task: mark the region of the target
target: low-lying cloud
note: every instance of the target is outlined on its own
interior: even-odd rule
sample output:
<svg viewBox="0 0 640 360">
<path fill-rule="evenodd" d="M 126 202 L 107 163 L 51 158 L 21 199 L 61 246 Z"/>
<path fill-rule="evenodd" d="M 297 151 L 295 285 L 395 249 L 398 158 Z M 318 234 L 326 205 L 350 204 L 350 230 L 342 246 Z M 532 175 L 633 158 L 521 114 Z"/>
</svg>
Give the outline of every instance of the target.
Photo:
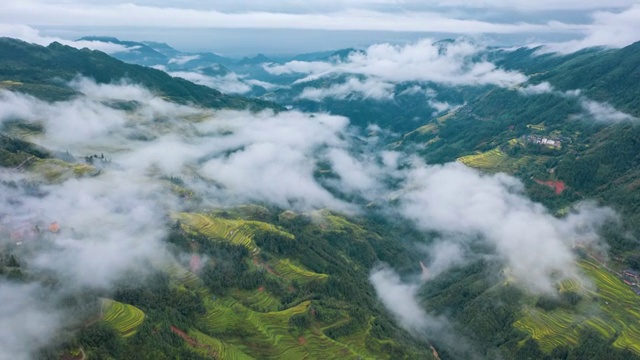
<svg viewBox="0 0 640 360">
<path fill-rule="evenodd" d="M 579 276 L 571 249 L 572 241 L 598 243 L 597 226 L 613 216 L 610 210 L 584 204 L 564 218 L 556 218 L 542 206 L 526 198 L 521 181 L 507 175 L 484 175 L 461 164 L 430 166 L 396 151 L 380 151 L 380 146 L 369 146 L 377 140 L 350 126 L 347 118 L 325 114 L 307 114 L 296 111 L 275 113 L 203 109 L 171 103 L 141 87 L 130 83 L 98 84 L 86 79 L 77 79 L 69 84 L 81 94 L 71 100 L 50 103 L 22 94 L 0 91 L 0 123 L 17 120 L 41 124 L 44 132 L 30 134 L 28 139 L 53 151 L 65 152 L 82 162 L 85 155 L 104 154 L 108 161 L 97 160 L 96 169 L 87 172 L 87 176 L 56 176 L 35 166 L 34 173 L 7 168 L 0 172 L 0 181 L 39 182 L 36 192 L 4 186 L 0 194 L 0 227 L 11 232 L 47 227 L 55 222 L 61 227 L 58 233 L 44 231 L 39 247 L 7 237 L 2 242 L 17 249 L 35 249 L 23 256 L 30 271 L 49 274 L 74 288 L 108 289 L 128 271 L 144 271 L 151 264 L 162 264 L 168 257 L 163 245 L 167 215 L 186 206 L 170 190 L 163 178 L 179 175 L 186 187 L 198 193 L 201 202 L 189 206 L 213 207 L 258 202 L 301 211 L 329 208 L 337 211 L 356 212 L 367 202 L 378 201 L 392 192 L 398 194 L 388 210 L 400 213 L 424 230 L 439 232 L 439 240 L 425 248 L 425 263 L 432 277 L 473 257 L 466 249 L 473 240 L 493 246 L 520 286 L 535 293 L 551 292 L 556 276 Z M 378 269 L 370 276 L 382 300 L 409 330 L 428 329 L 439 321 L 426 315 L 415 298 L 417 284 L 404 284 L 391 269 Z M 31 327 L 14 325 L 15 317 L 0 317 L 0 329 L 11 329 L 13 336 L 0 336 L 0 349 L 11 349 L 12 359 L 28 358 L 28 348 L 8 342 L 18 336 L 29 339 L 34 331 Z M 31 316 L 43 319 L 37 335 L 47 340 L 61 328 L 56 320 L 64 314 L 53 310 L 44 314 L 34 311 Z M 33 308 L 47 308 L 45 300 L 33 295 L 36 290 L 20 291 L 33 300 Z M 13 311 L 16 299 L 0 300 L 0 315 Z M 0 282 L 0 295 L 14 290 L 11 286 Z"/>
<path fill-rule="evenodd" d="M 592 13 L 592 23 L 586 26 L 584 30 L 584 37 L 568 41 L 548 44 L 544 45 L 542 52 L 553 52 L 563 54 L 569 54 L 586 48 L 595 47 L 602 47 L 621 48 L 632 44 L 640 40 L 638 36 L 640 32 L 640 5 L 636 4 L 622 11 L 599 11 Z"/>
<path fill-rule="evenodd" d="M 618 110 L 613 106 L 605 102 L 600 102 L 592 100 L 585 96 L 581 90 L 570 90 L 563 92 L 556 89 L 548 82 L 543 82 L 538 84 L 531 84 L 518 88 L 518 91 L 525 96 L 531 96 L 547 94 L 551 94 L 572 100 L 578 101 L 584 112 L 583 116 L 604 123 L 617 123 L 627 121 L 634 121 L 638 120 L 636 117 Z"/>
<path fill-rule="evenodd" d="M 349 74 L 366 76 L 373 79 L 390 83 L 397 83 L 411 81 L 430 82 L 454 86 L 465 85 L 494 85 L 504 87 L 510 87 L 527 81 L 527 77 L 519 72 L 503 70 L 492 63 L 479 57 L 484 48 L 464 40 L 459 40 L 452 42 L 435 42 L 431 39 L 425 39 L 412 44 L 402 45 L 380 44 L 373 45 L 362 52 L 353 52 L 344 60 L 339 60 L 332 62 L 307 62 L 295 61 L 280 65 L 266 65 L 265 70 L 273 74 L 307 74 L 306 78 L 300 79 L 298 83 L 314 80 L 332 74 Z"/>
<path fill-rule="evenodd" d="M 610 123 L 615 123 L 627 121 L 638 120 L 634 116 L 620 111 L 616 109 L 611 105 L 606 103 L 597 102 L 592 100 L 582 99 L 581 104 L 584 110 L 593 118 L 598 121 Z"/>
<path fill-rule="evenodd" d="M 574 242 L 597 242 L 597 227 L 615 216 L 612 210 L 585 204 L 578 207 L 568 216 L 561 218 L 554 217 L 543 206 L 528 199 L 524 194 L 524 186 L 519 180 L 504 174 L 486 175 L 457 163 L 438 166 L 417 166 L 407 175 L 407 191 L 400 197 L 402 214 L 414 220 L 420 228 L 471 242 L 479 238 L 494 247 L 523 288 L 534 293 L 553 293 L 557 278 L 571 278 L 579 275 L 572 249 Z"/>
<path fill-rule="evenodd" d="M 461 358 L 478 359 L 471 347 L 463 337 L 455 331 L 450 321 L 445 316 L 435 316 L 425 311 L 417 296 L 421 283 L 416 281 L 405 281 L 392 269 L 385 265 L 372 269 L 369 279 L 374 288 L 379 299 L 397 320 L 402 327 L 418 338 L 431 340 L 435 340 L 447 347 L 449 352 Z"/>
<path fill-rule="evenodd" d="M 316 101 L 321 101 L 327 98 L 331 98 L 343 100 L 351 96 L 364 99 L 385 100 L 389 100 L 393 99 L 395 85 L 386 82 L 371 80 L 372 79 L 361 80 L 357 78 L 351 77 L 342 83 L 334 84 L 327 88 L 306 87 L 297 98 Z"/>
<path fill-rule="evenodd" d="M 206 86 L 220 91 L 224 93 L 237 94 L 243 94 L 252 90 L 252 86 L 244 81 L 241 77 L 234 73 L 230 73 L 219 76 L 210 76 L 191 71 L 169 71 L 168 73 L 172 76 L 182 78 L 188 80 L 197 84 Z"/>
<path fill-rule="evenodd" d="M 107 42 L 88 40 L 68 40 L 56 37 L 42 35 L 39 31 L 31 27 L 24 25 L 2 24 L 0 22 L 0 37 L 5 37 L 16 38 L 30 43 L 34 43 L 43 46 L 47 46 L 54 42 L 80 49 L 87 48 L 104 52 L 108 54 L 112 54 L 134 50 L 134 48 L 130 48 L 123 45 Z"/>
</svg>

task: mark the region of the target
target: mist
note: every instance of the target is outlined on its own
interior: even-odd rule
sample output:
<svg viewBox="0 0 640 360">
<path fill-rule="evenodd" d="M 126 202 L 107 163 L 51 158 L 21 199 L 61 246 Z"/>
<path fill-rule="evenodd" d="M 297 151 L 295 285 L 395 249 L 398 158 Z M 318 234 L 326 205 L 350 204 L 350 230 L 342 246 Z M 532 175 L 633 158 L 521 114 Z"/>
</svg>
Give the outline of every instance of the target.
<svg viewBox="0 0 640 360">
<path fill-rule="evenodd" d="M 5 182 L 0 193 L 0 230 L 7 234 L 38 227 L 40 233 L 20 239 L 0 237 L 0 245 L 12 249 L 31 272 L 56 278 L 63 294 L 86 288 L 108 292 L 116 282 L 133 272 L 142 274 L 161 269 L 173 260 L 164 242 L 169 215 L 182 210 L 261 203 L 302 212 L 326 209 L 349 214 L 360 214 L 371 201 L 414 222 L 419 229 L 440 234 L 436 242 L 420 244 L 430 276 L 407 284 L 390 268 L 375 269 L 370 278 L 383 304 L 397 317 L 399 323 L 413 334 L 447 328 L 446 320 L 429 316 L 415 297 L 419 284 L 474 258 L 468 249 L 472 241 L 481 241 L 492 247 L 523 289 L 537 294 L 551 292 L 559 273 L 562 278 L 580 277 L 571 248 L 573 241 L 599 244 L 598 227 L 615 216 L 612 210 L 584 203 L 560 219 L 526 197 L 522 182 L 506 174 L 486 175 L 460 164 L 430 165 L 407 154 L 391 150 L 379 151 L 382 139 L 350 126 L 348 118 L 321 113 L 213 110 L 171 103 L 126 80 L 110 84 L 98 84 L 80 77 L 69 84 L 81 94 L 70 100 L 50 103 L 22 94 L 0 91 L 0 126 L 17 120 L 42 126 L 42 130 L 19 135 L 55 153 L 64 153 L 76 160 L 75 168 L 59 164 L 58 160 L 34 160 L 27 168 L 0 170 L 0 181 Z M 0 285 L 0 314 L 16 314 L 16 293 L 28 300 L 20 310 L 27 316 L 0 316 L 0 329 L 12 329 L 12 336 L 0 336 L 0 345 L 10 359 L 29 359 L 31 350 L 48 342 L 63 328 L 68 314 L 52 306 L 46 296 L 39 296 L 41 287 L 37 282 L 25 286 L 5 282 Z M 181 177 L 186 187 L 198 194 L 198 199 L 180 199 L 166 182 L 166 177 Z M 101 154 L 93 164 L 84 164 L 85 155 Z M 41 338 L 43 343 L 16 342 L 16 339 Z M 54 222 L 60 231 L 47 231 Z M 39 323 L 36 328 L 24 319 Z"/>
</svg>

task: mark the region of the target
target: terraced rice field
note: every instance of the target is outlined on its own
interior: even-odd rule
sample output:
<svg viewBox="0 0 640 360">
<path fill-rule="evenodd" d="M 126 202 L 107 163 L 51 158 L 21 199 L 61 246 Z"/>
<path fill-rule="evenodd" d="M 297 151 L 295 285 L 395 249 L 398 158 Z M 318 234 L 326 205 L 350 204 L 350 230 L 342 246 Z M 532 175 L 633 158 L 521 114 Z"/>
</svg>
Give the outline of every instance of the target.
<svg viewBox="0 0 640 360">
<path fill-rule="evenodd" d="M 144 320 L 145 316 L 144 312 L 137 308 L 131 305 L 125 304 L 109 299 L 103 299 L 102 307 L 103 315 L 103 321 L 112 326 L 121 336 L 128 337 L 135 334 L 137 328 L 141 325 Z"/>
<path fill-rule="evenodd" d="M 366 328 L 354 334 L 339 339 L 340 342 L 348 346 L 358 352 L 374 358 L 379 358 L 381 351 L 376 352 L 369 348 L 370 347 L 374 349 L 380 348 L 385 343 L 392 343 L 392 341 L 382 341 L 374 337 L 368 337 L 372 328 L 375 317 L 371 317 Z"/>
<path fill-rule="evenodd" d="M 193 330 L 188 332 L 188 336 L 200 345 L 192 348 L 197 352 L 204 356 L 209 356 L 217 359 L 240 360 L 250 360 L 255 359 L 241 351 L 238 347 L 208 336 L 200 331 Z"/>
<path fill-rule="evenodd" d="M 255 231 L 257 229 L 265 231 L 274 232 L 294 240 L 294 236 L 277 228 L 270 224 L 256 221 L 234 220 L 211 217 L 203 214 L 185 213 L 180 213 L 174 216 L 183 223 L 183 228 L 187 231 L 193 231 L 214 239 L 223 239 L 233 244 L 246 247 L 253 255 L 257 254 L 259 250 L 253 239 Z"/>
<path fill-rule="evenodd" d="M 523 318 L 519 319 L 514 325 L 518 328 L 526 331 L 530 333 L 533 339 L 537 340 L 540 346 L 541 350 L 548 353 L 556 347 L 562 345 L 574 345 L 578 343 L 579 336 L 577 331 L 578 327 L 583 319 L 576 319 L 573 314 L 565 310 L 556 310 L 547 312 L 537 309 L 526 309 Z"/>
<path fill-rule="evenodd" d="M 291 330 L 288 324 L 292 315 L 306 313 L 312 304 L 308 301 L 286 310 L 263 313 L 253 311 L 230 297 L 216 300 L 208 299 L 204 302 L 208 312 L 199 325 L 204 332 L 225 342 L 234 345 L 244 353 L 266 359 L 350 359 L 367 358 L 344 344 L 339 343 L 325 336 L 321 329 L 311 328 L 300 334 Z"/>
<path fill-rule="evenodd" d="M 319 218 L 321 223 L 321 228 L 328 230 L 336 231 L 340 232 L 345 231 L 350 231 L 357 237 L 362 237 L 366 235 L 367 231 L 360 226 L 349 221 L 343 217 L 335 215 L 330 212 L 325 210 L 322 210 L 315 213 L 314 212 L 314 216 Z"/>
<path fill-rule="evenodd" d="M 496 148 L 486 152 L 473 155 L 470 155 L 459 158 L 458 161 L 470 167 L 481 169 L 494 169 L 500 166 L 504 162 L 509 158 L 503 151 L 498 148 Z"/>
<path fill-rule="evenodd" d="M 275 264 L 274 269 L 277 274 L 288 280 L 292 281 L 305 282 L 309 282 L 315 280 L 326 280 L 329 275 L 316 273 L 308 270 L 300 266 L 293 264 L 290 260 L 286 259 L 279 259 Z"/>
<path fill-rule="evenodd" d="M 254 291 L 243 291 L 239 290 L 233 293 L 234 298 L 235 298 L 242 302 L 243 305 L 249 308 L 254 311 L 261 312 L 271 312 L 276 311 L 280 309 L 282 305 L 280 301 L 276 298 L 269 294 L 263 287 Z"/>
<path fill-rule="evenodd" d="M 472 155 L 464 156 L 456 160 L 470 167 L 493 172 L 503 171 L 504 172 L 510 173 L 524 167 L 535 165 L 543 165 L 549 158 L 545 156 L 528 156 L 510 157 L 500 149 L 500 146 L 489 151 Z M 514 145 L 510 140 L 509 144 L 514 147 Z"/>
<path fill-rule="evenodd" d="M 197 288 L 201 286 L 202 282 L 198 276 L 185 268 L 181 265 L 176 262 L 166 268 L 167 272 L 172 280 L 178 284 L 182 285 L 189 288 Z"/>
<path fill-rule="evenodd" d="M 533 307 L 525 309 L 520 319 L 515 322 L 514 326 L 527 332 L 539 343 L 542 350 L 548 353 L 557 346 L 577 344 L 579 340 L 579 330 L 585 328 L 596 330 L 605 338 L 614 340 L 613 345 L 619 348 L 626 348 L 640 354 L 640 297 L 634 293 L 632 289 L 615 276 L 595 263 L 588 261 L 580 261 L 579 265 L 587 276 L 594 282 L 596 289 L 581 287 L 578 282 L 566 282 L 561 285 L 561 291 L 576 291 L 577 287 L 584 298 L 577 307 L 570 309 L 555 309 L 551 311 L 545 311 Z M 593 298 L 599 299 L 597 303 L 592 302 Z"/>
<path fill-rule="evenodd" d="M 49 159 L 43 160 L 37 159 L 31 166 L 34 171 L 40 174 L 48 181 L 53 182 L 62 181 L 74 177 L 89 176 L 94 174 L 98 171 L 96 168 L 87 164 L 77 163 L 72 164 L 58 159 Z"/>
</svg>

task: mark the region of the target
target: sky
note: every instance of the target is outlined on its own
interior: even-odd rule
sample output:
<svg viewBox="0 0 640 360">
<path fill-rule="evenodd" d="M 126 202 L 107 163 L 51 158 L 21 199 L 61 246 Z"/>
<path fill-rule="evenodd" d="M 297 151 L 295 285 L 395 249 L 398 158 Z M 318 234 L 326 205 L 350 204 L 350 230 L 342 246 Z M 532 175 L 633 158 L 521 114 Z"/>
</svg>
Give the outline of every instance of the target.
<svg viewBox="0 0 640 360">
<path fill-rule="evenodd" d="M 373 43 L 387 42 L 400 43 L 411 42 L 427 36 L 436 38 L 468 36 L 493 44 L 510 45 L 529 43 L 562 43 L 565 49 L 575 50 L 589 46 L 625 46 L 640 39 L 640 4 L 638 0 L 585 1 L 569 0 L 494 0 L 468 1 L 452 0 L 430 1 L 402 0 L 336 0 L 314 1 L 278 0 L 225 0 L 212 2 L 195 0 L 178 1 L 120 0 L 5 0 L 0 3 L 0 23 L 26 25 L 39 29 L 46 35 L 72 39 L 87 35 L 114 35 L 124 39 L 164 41 L 183 51 L 213 51 L 232 56 L 246 55 L 264 52 L 275 54 L 287 54 L 334 49 L 352 46 L 367 46 Z"/>
</svg>

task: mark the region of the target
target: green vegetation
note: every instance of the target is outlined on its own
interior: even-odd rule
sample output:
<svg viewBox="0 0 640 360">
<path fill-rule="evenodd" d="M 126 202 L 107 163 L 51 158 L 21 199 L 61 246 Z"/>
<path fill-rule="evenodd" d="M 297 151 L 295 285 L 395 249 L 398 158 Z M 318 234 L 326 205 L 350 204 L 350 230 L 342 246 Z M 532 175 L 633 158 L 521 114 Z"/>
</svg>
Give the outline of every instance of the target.
<svg viewBox="0 0 640 360">
<path fill-rule="evenodd" d="M 289 259 L 282 259 L 277 261 L 274 267 L 274 271 L 279 275 L 291 281 L 302 282 L 302 283 L 317 280 L 326 280 L 329 276 L 325 274 L 319 274 L 305 269 L 292 263 Z"/>
<path fill-rule="evenodd" d="M 256 221 L 234 220 L 220 218 L 216 218 L 201 214 L 180 213 L 176 215 L 176 218 L 183 223 L 184 229 L 188 231 L 194 231 L 213 239 L 221 239 L 228 241 L 232 244 L 246 247 L 252 254 L 258 253 L 259 249 L 253 239 L 255 230 L 269 232 L 273 232 L 279 235 L 293 239 L 293 235 L 280 230 L 270 224 Z"/>
<path fill-rule="evenodd" d="M 301 331 L 291 331 L 290 320 L 297 315 L 308 313 L 310 310 L 311 302 L 305 302 L 283 311 L 266 313 L 254 312 L 232 299 L 219 299 L 215 301 L 205 300 L 207 313 L 203 319 L 202 327 L 205 332 L 224 339 L 228 342 L 234 344 L 245 352 L 254 356 L 267 359 L 299 359 L 303 358 L 356 359 L 362 355 L 355 352 L 347 346 L 328 338 L 318 329 L 309 328 Z M 242 339 L 247 336 L 251 337 L 252 341 L 248 343 Z"/>
<path fill-rule="evenodd" d="M 583 299 L 576 307 L 557 308 L 549 311 L 531 307 L 525 309 L 521 318 L 515 322 L 514 326 L 531 334 L 532 338 L 537 340 L 542 351 L 549 353 L 555 348 L 563 345 L 572 346 L 577 345 L 582 330 L 586 327 L 590 328 L 606 339 L 614 340 L 613 345 L 620 348 L 626 348 L 635 352 L 640 355 L 640 335 L 636 324 L 640 322 L 640 312 L 636 308 L 640 299 L 630 288 L 614 275 L 592 262 L 586 261 L 581 261 L 580 266 L 594 283 L 596 290 L 591 290 L 587 287 L 580 289 Z"/>
<path fill-rule="evenodd" d="M 47 182 L 61 182 L 69 178 L 73 177 L 90 176 L 98 174 L 99 172 L 96 168 L 90 165 L 82 163 L 76 163 L 72 164 L 58 159 L 47 159 L 43 160 L 35 159 L 28 164 L 34 172 L 42 175 Z"/>
<path fill-rule="evenodd" d="M 145 316 L 144 312 L 134 306 L 108 299 L 104 299 L 102 306 L 103 318 L 102 320 L 114 328 L 121 336 L 128 337 L 134 335 L 137 328 L 141 325 L 144 320 Z"/>
<path fill-rule="evenodd" d="M 175 102 L 185 104 L 189 103 L 212 108 L 248 109 L 258 111 L 267 108 L 282 110 L 280 106 L 270 102 L 222 94 L 218 91 L 205 86 L 195 84 L 180 78 L 174 78 L 162 71 L 146 67 L 124 63 L 101 52 L 86 49 L 80 50 L 57 43 L 45 47 L 3 37 L 0 41 L 0 81 L 1 87 L 11 86 L 12 90 L 24 92 L 46 100 L 56 101 L 69 99 L 77 93 L 65 83 L 79 76 L 89 77 L 100 83 L 127 81 L 144 86 L 158 95 Z"/>
<path fill-rule="evenodd" d="M 233 297 L 242 303 L 246 307 L 258 312 L 270 312 L 277 311 L 283 307 L 282 303 L 274 296 L 268 293 L 264 287 L 260 287 L 259 289 L 251 291 L 246 291 L 238 290 L 233 293 Z"/>
<path fill-rule="evenodd" d="M 255 358 L 244 353 L 237 347 L 211 337 L 197 330 L 193 330 L 188 333 L 188 336 L 195 340 L 198 345 L 192 347 L 199 353 L 205 357 L 234 360 L 250 360 Z"/>
<path fill-rule="evenodd" d="M 468 166 L 480 169 L 488 169 L 486 170 L 496 169 L 500 168 L 507 158 L 507 155 L 498 148 L 496 148 L 489 151 L 482 153 L 474 155 L 469 155 L 460 158 L 457 160 Z"/>
<path fill-rule="evenodd" d="M 167 228 L 167 243 L 180 263 L 148 265 L 148 274 L 131 274 L 107 294 L 87 289 L 87 299 L 109 296 L 102 304 L 102 321 L 92 321 L 90 305 L 78 317 L 77 331 L 64 350 L 76 357 L 82 348 L 89 359 L 201 359 L 206 358 L 255 359 L 425 359 L 434 358 L 428 344 L 402 330 L 380 303 L 368 279 L 372 266 L 386 262 L 404 275 L 415 274 L 424 255 L 405 244 L 425 243 L 440 235 L 419 233 L 412 224 L 371 207 L 355 218 L 324 211 L 306 214 L 254 205 L 228 209 L 203 210 L 196 191 L 187 187 L 179 177 L 162 178 L 190 212 L 173 214 Z M 500 89 L 491 86 L 453 89 L 431 83 L 440 100 L 465 106 L 438 117 L 424 100 L 401 93 L 404 85 L 398 87 L 395 102 L 330 98 L 323 104 L 295 100 L 300 107 L 349 116 L 354 124 L 363 126 L 375 121 L 384 129 L 405 134 L 388 142 L 417 151 L 431 164 L 456 160 L 487 172 L 504 171 L 523 179 L 530 197 L 547 205 L 555 213 L 563 215 L 574 201 L 590 198 L 615 207 L 624 218 L 621 228 L 607 227 L 603 233 L 610 245 L 617 270 L 625 260 L 631 267 L 640 268 L 636 239 L 640 233 L 640 157 L 638 150 L 640 127 L 632 123 L 611 124 L 592 121 L 577 98 L 545 94 L 527 97 L 513 89 Z M 594 286 L 575 281 L 560 282 L 556 296 L 532 297 L 505 280 L 502 265 L 492 254 L 493 249 L 473 248 L 482 260 L 452 269 L 420 287 L 419 296 L 428 312 L 449 318 L 461 344 L 469 343 L 480 358 L 549 359 L 635 359 L 640 355 L 640 297 L 608 270 L 591 261 L 581 260 L 579 264 Z M 0 39 L 0 88 L 24 92 L 46 100 L 66 100 L 78 94 L 66 84 L 80 73 L 104 84 L 127 79 L 168 100 L 208 107 L 259 110 L 265 108 L 282 109 L 274 104 L 225 95 L 151 69 L 125 64 L 96 51 L 72 49 L 55 43 L 46 48 L 8 39 Z M 640 44 L 619 51 L 585 52 L 568 56 L 532 56 L 527 50 L 491 55 L 505 67 L 538 74 L 534 81 L 547 81 L 562 91 L 580 88 L 592 99 L 610 103 L 639 117 L 637 76 Z M 4 123 L 0 144 L 0 166 L 39 175 L 38 181 L 49 185 L 73 177 L 100 175 L 95 166 L 56 159 L 50 152 L 24 140 L 43 131 L 42 124 Z M 26 281 L 43 275 L 31 272 L 14 247 L 1 248 L 0 274 L 10 281 Z M 432 340 L 442 359 L 464 358 L 466 354 L 437 336 Z M 554 149 L 525 140 L 531 134 L 562 138 L 562 146 Z M 559 180 L 568 183 L 567 191 L 557 194 L 535 181 Z M 294 86 L 330 87 L 345 77 L 339 76 Z M 123 101 L 109 106 L 126 109 L 137 105 Z M 277 98 L 289 90 L 282 88 L 269 95 Z M 57 280 L 46 278 L 47 284 L 55 285 Z M 199 122 L 198 115 L 186 120 Z"/>
</svg>

